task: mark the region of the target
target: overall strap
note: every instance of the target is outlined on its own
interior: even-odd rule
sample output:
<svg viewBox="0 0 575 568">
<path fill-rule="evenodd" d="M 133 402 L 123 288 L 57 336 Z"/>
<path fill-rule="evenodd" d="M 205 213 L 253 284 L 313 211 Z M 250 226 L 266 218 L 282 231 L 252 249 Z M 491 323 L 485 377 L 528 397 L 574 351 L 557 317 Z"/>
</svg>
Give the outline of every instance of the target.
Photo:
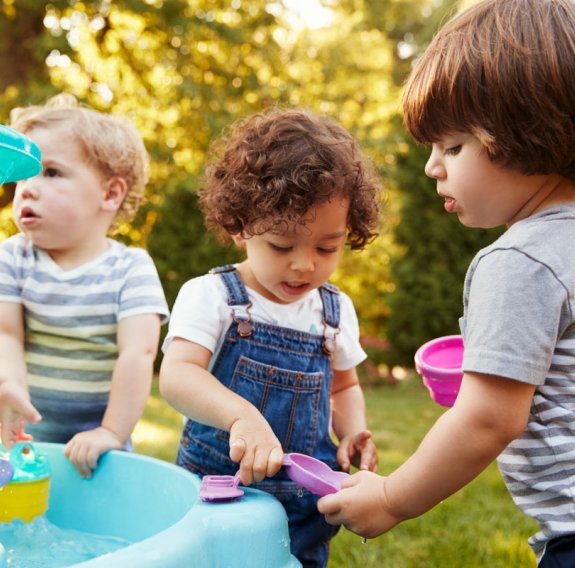
<svg viewBox="0 0 575 568">
<path fill-rule="evenodd" d="M 244 285 L 235 266 L 233 265 L 226 265 L 224 266 L 214 268 L 209 271 L 210 274 L 219 274 L 221 277 L 226 287 L 227 293 L 227 303 L 231 306 L 237 306 L 251 304 Z"/>
<path fill-rule="evenodd" d="M 237 270 L 234 265 L 226 265 L 221 267 L 217 267 L 209 271 L 212 274 L 219 274 L 227 290 L 227 304 L 232 307 L 232 318 L 237 326 L 238 332 L 241 337 L 250 337 L 252 334 L 251 316 L 249 311 L 252 305 L 244 285 Z"/>
<path fill-rule="evenodd" d="M 335 348 L 336 337 L 340 331 L 340 301 L 338 288 L 330 283 L 326 282 L 318 289 L 323 305 L 323 317 L 324 331 L 323 350 L 327 355 L 331 355 Z"/>
<path fill-rule="evenodd" d="M 340 320 L 340 304 L 339 291 L 337 287 L 326 281 L 319 289 L 319 291 L 323 306 L 323 316 L 325 323 L 335 328 L 339 328 Z"/>
</svg>

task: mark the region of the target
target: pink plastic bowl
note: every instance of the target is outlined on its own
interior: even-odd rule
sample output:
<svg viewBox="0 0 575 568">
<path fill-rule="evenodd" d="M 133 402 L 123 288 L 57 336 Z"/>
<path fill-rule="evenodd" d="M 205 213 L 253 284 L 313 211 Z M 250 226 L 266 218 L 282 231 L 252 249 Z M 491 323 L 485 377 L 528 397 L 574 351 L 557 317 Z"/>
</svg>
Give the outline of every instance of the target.
<svg viewBox="0 0 575 568">
<path fill-rule="evenodd" d="M 415 364 L 417 372 L 422 376 L 423 382 L 430 394 L 432 399 L 440 405 L 450 407 L 454 404 L 459 391 L 463 374 L 461 369 L 463 357 L 463 341 L 461 335 L 453 335 L 440 337 L 427 342 L 418 349 L 415 355 Z"/>
</svg>

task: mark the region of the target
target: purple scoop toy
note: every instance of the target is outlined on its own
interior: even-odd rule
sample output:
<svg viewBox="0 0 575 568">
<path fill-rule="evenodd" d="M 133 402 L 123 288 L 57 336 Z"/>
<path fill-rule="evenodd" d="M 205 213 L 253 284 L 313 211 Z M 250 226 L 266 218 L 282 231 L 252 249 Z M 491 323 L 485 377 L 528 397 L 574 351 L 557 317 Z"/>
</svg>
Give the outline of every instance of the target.
<svg viewBox="0 0 575 568">
<path fill-rule="evenodd" d="M 335 471 L 323 462 L 307 455 L 296 453 L 284 454 L 283 462 L 287 475 L 299 486 L 315 494 L 322 496 L 334 493 L 340 490 L 342 481 L 350 474 L 339 471 Z"/>
<path fill-rule="evenodd" d="M 322 496 L 340 491 L 342 481 L 350 474 L 333 470 L 323 462 L 307 455 L 296 453 L 284 454 L 282 463 L 289 478 L 299 486 L 315 494 Z M 242 496 L 245 492 L 238 487 L 240 480 L 239 471 L 233 476 L 229 475 L 204 475 L 199 492 L 200 500 L 208 502 L 233 500 Z"/>
<path fill-rule="evenodd" d="M 450 407 L 454 404 L 459 391 L 463 374 L 461 369 L 464 349 L 462 337 L 458 335 L 453 335 L 436 338 L 422 345 L 415 354 L 415 364 L 417 372 L 422 376 L 423 382 L 429 392 L 432 399 L 440 405 Z"/>
</svg>

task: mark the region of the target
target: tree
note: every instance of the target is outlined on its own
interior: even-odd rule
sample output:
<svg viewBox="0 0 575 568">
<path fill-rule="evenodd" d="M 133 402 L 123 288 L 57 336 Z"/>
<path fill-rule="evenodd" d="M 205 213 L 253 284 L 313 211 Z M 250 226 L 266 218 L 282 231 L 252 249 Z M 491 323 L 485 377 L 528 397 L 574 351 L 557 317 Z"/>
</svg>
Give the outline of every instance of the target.
<svg viewBox="0 0 575 568">
<path fill-rule="evenodd" d="M 437 197 L 435 182 L 424 175 L 424 167 L 429 155 L 429 149 L 416 144 L 407 133 L 398 127 L 395 131 L 404 141 L 397 144 L 396 162 L 393 174 L 394 183 L 398 190 L 397 201 L 399 222 L 393 227 L 394 240 L 399 252 L 391 261 L 392 291 L 385 300 L 390 313 L 384 326 L 389 343 L 389 350 L 384 359 L 391 365 L 412 366 L 414 354 L 419 346 L 434 337 L 460 333 L 458 321 L 463 309 L 462 297 L 464 278 L 469 263 L 477 251 L 491 242 L 500 234 L 501 230 L 471 230 L 461 225 L 456 217 L 444 213 L 442 200 Z M 457 9 L 459 2 L 449 2 L 430 14 L 428 20 L 418 26 L 419 45 L 414 44 L 410 62 L 425 49 L 427 43 L 442 21 Z"/>
<path fill-rule="evenodd" d="M 395 288 L 388 298 L 390 314 L 387 324 L 387 334 L 390 344 L 389 363 L 411 366 L 415 352 L 420 345 L 431 339 L 442 335 L 459 334 L 458 320 L 462 313 L 462 297 L 464 277 L 468 265 L 475 253 L 494 239 L 501 231 L 471 230 L 461 225 L 455 216 L 447 215 L 443 210 L 442 200 L 438 198 L 434 181 L 422 175 L 424 165 L 429 153 L 427 148 L 410 143 L 405 154 L 398 158 L 397 182 L 403 189 L 401 196 L 401 220 L 395 231 L 395 240 L 403 253 L 393 261 L 391 273 Z"/>
<path fill-rule="evenodd" d="M 291 25 L 282 0 L 172 0 L 163 3 L 150 0 L 54 0 L 45 3 L 32 0 L 0 0 L 4 18 L 0 18 L 0 49 L 4 72 L 0 82 L 0 112 L 6 122 L 11 107 L 41 102 L 57 91 L 68 91 L 96 109 L 131 116 L 153 157 L 147 203 L 133 223 L 121 226 L 119 237 L 126 242 L 151 249 L 171 301 L 184 281 L 212 265 L 237 255 L 236 251 L 223 249 L 205 232 L 194 195 L 200 185 L 209 143 L 233 120 L 273 105 L 306 107 L 333 117 L 351 131 L 377 164 L 387 190 L 380 237 L 362 253 L 346 252 L 335 275 L 335 282 L 354 297 L 363 332 L 392 340 L 396 359 L 404 361 L 419 335 L 413 335 L 413 321 L 406 317 L 418 292 L 416 258 L 432 259 L 437 236 L 451 243 L 448 233 L 456 226 L 440 213 L 420 254 L 422 211 L 410 205 L 412 189 L 424 183 L 423 155 L 406 152 L 411 146 L 401 126 L 400 107 L 401 86 L 413 59 L 455 3 L 427 0 L 324 0 L 332 15 L 332 24 L 313 29 Z M 442 295 L 440 300 L 454 306 L 455 288 L 443 289 L 440 260 L 433 260 L 439 270 L 432 272 L 439 281 L 426 288 Z M 15 229 L 9 219 L 10 188 L 6 185 L 0 206 L 0 231 L 6 235 Z M 461 272 L 465 256 L 451 250 L 454 272 Z"/>
</svg>

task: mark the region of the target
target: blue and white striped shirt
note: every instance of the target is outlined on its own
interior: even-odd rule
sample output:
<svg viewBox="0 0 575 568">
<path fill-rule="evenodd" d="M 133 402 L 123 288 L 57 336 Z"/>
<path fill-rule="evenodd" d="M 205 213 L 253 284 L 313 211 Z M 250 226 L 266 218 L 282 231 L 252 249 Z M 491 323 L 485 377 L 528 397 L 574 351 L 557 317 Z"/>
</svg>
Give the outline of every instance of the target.
<svg viewBox="0 0 575 568">
<path fill-rule="evenodd" d="M 42 422 L 27 429 L 40 441 L 66 442 L 78 431 L 94 428 L 100 424 L 108 402 L 112 374 L 118 354 L 116 339 L 119 320 L 132 316 L 146 314 L 159 314 L 163 323 L 167 320 L 168 308 L 157 271 L 151 258 L 145 250 L 126 246 L 110 239 L 108 250 L 96 259 L 69 271 L 62 270 L 45 251 L 37 248 L 21 233 L 4 241 L 0 246 L 0 301 L 23 304 L 25 324 L 25 348 L 29 387 L 33 403 L 44 418 Z"/>
</svg>

